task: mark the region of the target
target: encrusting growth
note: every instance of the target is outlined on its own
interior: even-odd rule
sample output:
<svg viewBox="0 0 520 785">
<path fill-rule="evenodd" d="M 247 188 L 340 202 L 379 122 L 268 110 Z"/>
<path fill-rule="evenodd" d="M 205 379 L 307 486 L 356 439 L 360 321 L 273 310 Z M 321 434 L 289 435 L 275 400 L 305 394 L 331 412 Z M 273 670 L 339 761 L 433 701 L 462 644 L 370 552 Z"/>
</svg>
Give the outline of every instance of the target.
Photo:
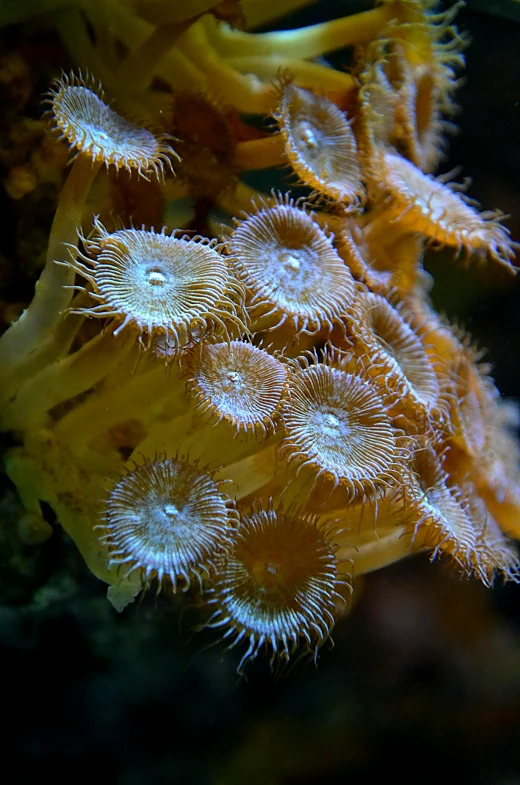
<svg viewBox="0 0 520 785">
<path fill-rule="evenodd" d="M 508 537 L 520 537 L 519 412 L 515 403 L 502 401 L 478 352 L 460 331 L 443 322 L 427 300 L 432 278 L 423 268 L 424 250 L 432 244 L 513 270 L 515 245 L 496 213 L 480 213 L 459 187 L 434 174 L 445 150 L 465 41 L 452 24 L 454 12 L 434 14 L 432 0 L 385 0 L 369 11 L 295 30 L 259 33 L 231 28 L 241 18 L 239 4 L 143 2 L 105 4 L 102 27 L 96 2 L 68 9 L 66 46 L 79 68 L 88 66 L 116 100 L 108 106 L 95 78 L 63 73 L 47 94 L 49 125 L 63 162 L 71 148 L 72 164 L 57 205 L 45 262 L 33 301 L 0 339 L 0 429 L 10 432 L 5 466 L 26 511 L 20 529 L 54 537 L 41 512 L 51 508 L 94 574 L 109 585 L 108 598 L 120 611 L 140 593 L 154 588 L 166 595 L 191 590 L 214 612 L 206 623 L 232 645 L 243 645 L 239 669 L 265 649 L 272 667 L 302 652 L 315 659 L 346 606 L 344 594 L 355 589 L 357 577 L 419 552 L 442 558 L 459 573 L 491 585 L 495 577 L 519 581 L 519 555 Z M 283 165 L 300 188 L 297 195 L 255 190 L 248 169 L 265 181 Z M 244 15 L 263 25 L 298 4 L 298 0 L 253 1 Z M 349 46 L 349 74 L 314 59 Z M 155 132 L 119 115 L 116 106 L 152 120 Z M 256 121 L 269 115 L 270 128 Z M 66 33 L 57 15 L 58 35 Z"/>
</svg>

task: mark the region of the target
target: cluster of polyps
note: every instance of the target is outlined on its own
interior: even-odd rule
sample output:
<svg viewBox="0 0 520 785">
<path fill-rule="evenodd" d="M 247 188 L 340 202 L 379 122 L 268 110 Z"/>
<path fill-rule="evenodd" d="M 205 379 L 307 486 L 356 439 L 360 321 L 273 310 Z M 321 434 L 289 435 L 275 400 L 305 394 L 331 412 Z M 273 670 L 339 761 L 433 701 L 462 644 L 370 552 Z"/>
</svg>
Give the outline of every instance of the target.
<svg viewBox="0 0 520 785">
<path fill-rule="evenodd" d="M 517 555 L 506 536 L 519 536 L 520 493 L 515 408 L 503 402 L 468 340 L 455 335 L 429 306 L 421 263 L 424 244 L 439 243 L 512 269 L 513 246 L 495 214 L 480 214 L 453 185 L 431 175 L 441 156 L 456 67 L 461 66 L 460 38 L 445 15 L 433 16 L 420 0 L 389 1 L 370 12 L 299 31 L 258 35 L 234 30 L 208 12 L 191 19 L 176 7 L 176 19 L 153 18 L 147 39 L 132 44 L 119 69 L 125 84 L 109 77 L 111 91 L 125 102 L 146 105 L 155 68 L 173 89 L 174 125 L 158 135 L 123 118 L 107 105 L 91 79 L 62 75 L 49 94 L 51 124 L 76 153 L 57 208 L 45 265 L 32 303 L 0 340 L 2 428 L 14 432 L 20 444 L 7 454 L 6 466 L 36 526 L 42 501 L 50 504 L 94 573 L 110 584 L 109 598 L 120 609 L 143 589 L 201 592 L 213 611 L 209 625 L 224 629 L 224 638 L 246 644 L 243 662 L 267 646 L 272 658 L 288 658 L 299 647 L 315 656 L 342 610 L 356 577 L 420 550 L 442 555 L 461 572 L 491 584 L 496 574 L 516 579 Z M 158 181 L 165 203 L 181 196 L 206 209 L 198 237 L 174 225 L 162 229 L 108 226 L 92 206 L 92 183 L 101 165 Z M 256 195 L 237 180 L 239 170 L 285 164 L 309 190 L 307 202 L 282 194 Z M 231 102 L 230 83 L 236 86 L 236 104 L 223 110 L 195 84 L 165 68 L 172 57 L 182 64 L 189 55 Z M 354 77 L 308 61 L 328 49 L 358 43 Z M 271 134 L 248 127 L 236 110 L 269 112 L 276 125 Z M 165 64 L 150 55 L 156 42 L 169 40 Z M 271 84 L 272 52 L 287 69 Z M 183 182 L 172 183 L 174 161 Z M 128 74 L 139 75 L 132 95 Z M 219 226 L 219 238 L 210 237 L 209 227 Z"/>
</svg>

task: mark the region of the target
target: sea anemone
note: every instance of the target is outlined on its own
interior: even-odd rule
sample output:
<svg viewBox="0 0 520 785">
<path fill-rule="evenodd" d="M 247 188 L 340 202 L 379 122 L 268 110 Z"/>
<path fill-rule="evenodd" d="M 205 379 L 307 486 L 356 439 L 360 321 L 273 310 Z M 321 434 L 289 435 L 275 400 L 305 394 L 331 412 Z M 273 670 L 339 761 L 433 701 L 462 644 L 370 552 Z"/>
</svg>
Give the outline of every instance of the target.
<svg viewBox="0 0 520 785">
<path fill-rule="evenodd" d="M 46 101 L 51 104 L 51 116 L 54 128 L 77 152 L 90 156 L 92 161 L 119 168 L 126 168 L 129 172 L 135 169 L 140 176 L 147 177 L 151 171 L 158 178 L 163 178 L 165 165 L 172 170 L 171 157 L 180 158 L 169 145 L 169 140 L 173 138 L 167 134 L 155 134 L 143 127 L 124 118 L 111 109 L 105 102 L 102 88 L 90 76 L 85 80 L 71 72 L 56 80 Z"/>
<path fill-rule="evenodd" d="M 487 514 L 483 506 L 477 503 L 475 491 L 467 482 L 460 485 L 454 484 L 443 467 L 442 452 L 438 453 L 434 446 L 417 444 L 412 463 L 412 474 L 406 489 L 406 516 L 410 521 L 423 546 L 431 550 L 432 560 L 440 553 L 446 554 L 466 575 L 475 575 L 489 584 L 499 560 L 492 553 L 492 538 L 485 539 Z M 494 542 L 504 541 L 503 536 L 497 534 Z"/>
<path fill-rule="evenodd" d="M 474 254 L 482 258 L 489 257 L 511 271 L 515 271 L 510 262 L 514 255 L 514 247 L 510 240 L 508 231 L 499 221 L 501 214 L 497 212 L 479 213 L 462 194 L 456 192 L 457 186 L 453 184 L 448 185 L 443 177 L 434 178 L 424 173 L 412 163 L 392 151 L 379 148 L 371 163 L 371 177 L 381 191 L 381 198 L 385 199 L 385 222 L 396 220 L 411 232 L 418 232 L 437 244 L 451 246 L 459 252 L 464 251 L 467 255 Z"/>
<path fill-rule="evenodd" d="M 328 98 L 297 87 L 292 84 L 284 84 L 280 91 L 280 102 L 274 116 L 277 121 L 285 143 L 285 149 L 288 160 L 302 182 L 324 195 L 349 207 L 357 208 L 364 199 L 364 192 L 358 160 L 356 138 L 344 113 Z"/>
<path fill-rule="evenodd" d="M 109 566 L 124 567 L 123 579 L 137 570 L 141 573 L 143 585 L 149 585 L 153 579 L 157 579 L 159 590 L 167 579 L 175 592 L 179 582 L 185 592 L 195 577 L 201 587 L 204 576 L 208 576 L 220 551 L 229 547 L 231 531 L 235 522 L 235 511 L 231 500 L 220 491 L 219 486 L 210 473 L 185 459 L 159 458 L 136 466 L 117 481 L 108 495 L 99 527 L 103 532 L 100 541 L 109 548 Z"/>
<path fill-rule="evenodd" d="M 229 331 L 240 334 L 247 329 L 241 318 L 242 306 L 242 288 L 235 278 L 226 259 L 219 251 L 217 244 L 201 238 L 178 237 L 161 232 L 127 229 L 111 233 L 96 219 L 94 223 L 94 233 L 87 239 L 82 237 L 85 248 L 77 262 L 73 256 L 69 263 L 72 268 L 86 279 L 92 288 L 91 297 L 100 304 L 82 309 L 82 313 L 101 318 L 110 317 L 120 321 L 115 334 L 128 325 L 133 325 L 149 341 L 156 334 L 166 336 L 169 345 L 179 351 L 196 334 L 218 333 L 229 339 Z"/>
<path fill-rule="evenodd" d="M 333 247 L 332 240 L 305 209 L 287 197 L 279 200 L 273 207 L 262 206 L 239 223 L 229 242 L 230 251 L 235 260 L 238 274 L 248 290 L 253 331 L 270 330 L 287 325 L 286 330 L 293 337 L 303 333 L 313 334 L 323 329 L 331 330 L 334 322 L 351 306 L 354 296 L 354 281 L 349 271 Z"/>
<path fill-rule="evenodd" d="M 279 416 L 280 404 L 286 381 L 287 367 L 267 352 L 248 343 L 239 341 L 233 341 L 228 343 L 206 344 L 194 347 L 186 362 L 189 378 L 188 385 L 191 392 L 197 396 L 200 411 L 210 413 L 220 420 L 224 419 L 231 423 L 237 430 L 266 432 L 274 429 L 275 421 Z"/>
<path fill-rule="evenodd" d="M 333 547 L 314 517 L 300 515 L 296 512 L 274 507 L 271 501 L 265 505 L 258 504 L 248 513 L 241 513 L 239 526 L 233 533 L 231 547 L 220 561 L 216 580 L 211 590 L 211 603 L 217 607 L 209 623 L 210 627 L 227 628 L 224 639 L 233 638 L 232 646 L 245 641 L 248 647 L 239 664 L 239 673 L 247 661 L 255 657 L 264 645 L 271 649 L 271 667 L 277 659 L 287 661 L 301 643 L 316 660 L 319 647 L 328 639 L 335 620 L 337 603 L 344 603 L 338 591 L 340 584 Z"/>
<path fill-rule="evenodd" d="M 325 363 L 310 364 L 304 360 L 304 367 L 292 374 L 282 408 L 285 436 L 281 446 L 282 453 L 287 454 L 289 461 L 297 461 L 299 471 L 305 466 L 311 466 L 317 477 L 322 476 L 337 485 L 344 486 L 349 496 L 365 498 L 374 494 L 376 490 L 398 480 L 402 472 L 399 435 L 388 413 L 389 399 L 368 376 L 344 371 Z"/>
<path fill-rule="evenodd" d="M 496 404 L 498 393 L 491 380 L 485 373 L 480 373 L 475 361 L 475 353 L 461 346 L 459 360 L 454 369 L 454 380 L 456 387 L 456 394 L 453 399 L 452 406 L 453 442 L 473 459 L 481 455 L 488 444 L 489 417 Z"/>
<path fill-rule="evenodd" d="M 368 359 L 368 371 L 384 379 L 385 388 L 394 389 L 399 398 L 399 405 L 403 404 L 413 411 L 412 420 L 423 414 L 430 415 L 435 409 L 438 400 L 440 387 L 431 351 L 417 326 L 413 327 L 404 317 L 403 309 L 395 308 L 382 296 L 366 291 L 358 297 L 359 318 L 352 321 L 352 329 L 357 339 L 356 348 L 360 355 Z"/>
</svg>

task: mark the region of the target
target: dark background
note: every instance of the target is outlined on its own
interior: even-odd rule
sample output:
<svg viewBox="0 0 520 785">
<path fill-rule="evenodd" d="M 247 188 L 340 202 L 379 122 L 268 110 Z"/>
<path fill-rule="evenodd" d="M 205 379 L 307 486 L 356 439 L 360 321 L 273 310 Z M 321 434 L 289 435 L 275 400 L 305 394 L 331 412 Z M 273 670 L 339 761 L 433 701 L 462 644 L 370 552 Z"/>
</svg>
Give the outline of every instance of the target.
<svg viewBox="0 0 520 785">
<path fill-rule="evenodd" d="M 15 785 L 39 778 L 94 780 L 122 785 L 181 783 L 276 785 L 397 781 L 404 783 L 470 782 L 479 785 L 520 785 L 520 586 L 507 585 L 488 590 L 475 583 L 460 582 L 441 562 L 418 558 L 391 567 L 358 582 L 355 608 L 336 627 L 333 646 L 322 649 L 317 667 L 302 662 L 287 671 L 273 675 L 261 657 L 247 669 L 247 679 L 236 676 L 239 653 L 212 646 L 214 635 L 191 632 L 202 617 L 196 603 L 149 597 L 118 615 L 105 598 L 106 587 L 91 575 L 60 528 L 41 546 L 20 546 L 13 523 L 19 511 L 14 493 L 2 476 L 0 547 L 0 781 Z M 470 9 L 459 14 L 458 23 L 473 39 L 467 51 L 466 84 L 460 91 L 459 135 L 453 139 L 443 172 L 459 163 L 474 182 L 469 192 L 487 208 L 499 207 L 513 216 L 509 222 L 514 238 L 520 241 L 520 27 L 512 21 Z M 437 307 L 460 320 L 489 351 L 497 384 L 505 395 L 520 398 L 519 342 L 520 312 L 519 283 L 493 269 L 458 271 L 443 254 L 432 254 L 426 265 L 436 278 L 433 294 Z M 332 3 L 323 3 L 290 22 L 307 23 L 331 13 Z M 3 212 L 3 254 L 9 255 L 9 232 L 17 231 L 15 215 Z M 3 44 L 20 34 L 14 29 L 4 33 Z"/>
</svg>

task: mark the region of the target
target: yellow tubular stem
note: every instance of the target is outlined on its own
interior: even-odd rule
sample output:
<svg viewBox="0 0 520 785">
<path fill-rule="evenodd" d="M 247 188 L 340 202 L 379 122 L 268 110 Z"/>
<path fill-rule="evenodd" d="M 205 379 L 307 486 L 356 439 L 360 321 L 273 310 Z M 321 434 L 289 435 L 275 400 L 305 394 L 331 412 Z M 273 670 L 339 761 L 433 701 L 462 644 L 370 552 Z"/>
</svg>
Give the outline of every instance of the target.
<svg viewBox="0 0 520 785">
<path fill-rule="evenodd" d="M 137 445 L 130 459 L 136 460 L 139 456 L 145 456 L 149 459 L 154 459 L 157 454 L 188 456 L 193 461 L 201 460 L 203 465 L 209 465 L 214 468 L 227 466 L 240 462 L 249 457 L 254 464 L 254 458 L 262 449 L 262 441 L 251 434 L 243 434 L 237 435 L 235 427 L 224 421 L 218 422 L 201 415 L 197 410 L 197 404 L 193 399 L 186 412 L 169 420 L 165 417 L 156 420 L 149 429 L 147 437 Z M 219 475 L 224 479 L 228 479 L 227 469 L 223 468 Z"/>
<path fill-rule="evenodd" d="M 200 20 L 190 26 L 188 30 L 178 40 L 175 47 L 171 48 L 162 58 L 154 71 L 175 90 L 203 91 L 217 96 L 222 103 L 232 105 L 242 112 L 268 115 L 274 105 L 272 85 L 265 85 L 256 76 L 244 76 L 223 63 L 209 43 Z M 117 37 L 133 52 L 143 45 L 155 29 L 148 23 L 129 13 L 127 7 L 113 2 L 108 11 L 113 29 L 117 32 Z M 103 74 L 103 82 L 121 103 L 136 91 L 131 83 L 123 84 L 121 80 L 110 74 Z"/>
<path fill-rule="evenodd" d="M 5 462 L 6 471 L 16 485 L 26 508 L 38 514 L 41 499 L 51 505 L 64 528 L 73 539 L 92 573 L 102 580 L 110 583 L 118 580 L 114 570 L 108 570 L 106 548 L 102 548 L 97 540 L 98 536 L 92 527 L 98 518 L 100 496 L 103 486 L 103 477 L 95 476 L 87 477 L 70 464 L 70 455 L 57 448 L 44 432 L 39 432 L 29 439 L 31 448 L 26 452 L 22 449 L 12 450 L 7 454 Z M 31 454 L 38 457 L 32 459 Z"/>
<path fill-rule="evenodd" d="M 118 69 L 117 76 L 119 81 L 123 84 L 131 85 L 132 92 L 144 91 L 152 80 L 154 72 L 157 66 L 170 50 L 178 39 L 193 23 L 197 17 L 180 22 L 174 22 L 154 28 L 148 37 L 143 41 L 139 47 L 130 53 Z"/>
<path fill-rule="evenodd" d="M 23 430 L 43 424 L 50 409 L 60 403 L 72 398 L 85 391 L 101 380 L 132 346 L 136 335 L 123 332 L 114 337 L 112 328 L 97 336 L 73 354 L 59 360 L 48 366 L 22 386 L 13 402 L 4 407 L 0 423 L 3 430 Z"/>
<path fill-rule="evenodd" d="M 207 12 L 216 4 L 215 0 L 175 0 L 173 3 L 172 0 L 134 0 L 133 4 L 136 12 L 152 24 L 163 25 L 182 22 L 193 17 Z"/>
<path fill-rule="evenodd" d="M 182 199 L 186 199 L 189 195 L 187 184 L 178 179 L 168 177 L 163 186 L 163 193 L 166 200 L 171 201 Z"/>
<path fill-rule="evenodd" d="M 409 526 L 402 525 L 389 528 L 378 528 L 373 531 L 371 538 L 364 532 L 357 536 L 355 532 L 345 532 L 340 539 L 347 544 L 340 546 L 336 554 L 340 572 L 353 572 L 355 576 L 365 574 L 389 565 L 402 559 L 421 549 L 421 544 L 416 535 L 415 539 Z"/>
<path fill-rule="evenodd" d="M 189 399 L 185 391 L 185 386 L 175 373 L 169 373 L 163 365 L 159 365 L 153 369 L 133 377 L 122 379 L 119 387 L 114 387 L 107 391 L 102 390 L 84 403 L 76 407 L 59 422 L 55 429 L 56 436 L 76 454 L 80 455 L 86 448 L 86 443 L 92 438 L 129 419 L 137 418 L 146 429 L 157 419 L 163 420 L 184 414 L 189 406 Z M 153 407 L 149 402 L 153 394 Z"/>
<path fill-rule="evenodd" d="M 96 392 L 96 397 L 107 394 L 114 389 L 122 389 L 127 390 L 134 378 L 142 372 L 148 371 L 152 368 L 157 368 L 159 364 L 153 354 L 144 350 L 137 339 L 130 351 L 123 355 L 121 361 L 112 367 L 97 387 Z M 164 364 L 159 365 L 164 369 Z"/>
<path fill-rule="evenodd" d="M 203 20 L 199 20 L 178 40 L 178 47 L 191 62 L 195 62 L 205 75 L 208 80 L 211 94 L 217 96 L 222 103 L 235 106 L 239 111 L 250 113 L 269 114 L 276 99 L 275 93 L 270 84 L 264 84 L 254 75 L 246 76 L 236 71 L 222 60 L 212 46 L 204 30 Z"/>
<path fill-rule="evenodd" d="M 219 207 L 234 216 L 244 212 L 248 213 L 255 212 L 255 203 L 261 203 L 271 207 L 276 205 L 276 201 L 275 197 L 258 191 L 239 181 L 235 187 L 218 195 L 216 200 Z"/>
<path fill-rule="evenodd" d="M 335 50 L 352 45 L 365 43 L 374 40 L 382 29 L 395 15 L 391 4 L 386 4 L 374 9 L 323 23 L 292 30 L 253 34 L 231 29 L 225 25 L 213 25 L 214 31 L 212 37 L 213 43 L 223 57 L 260 57 L 277 56 L 286 58 L 301 59 L 314 58 Z M 210 28 L 209 17 L 205 24 Z"/>
<path fill-rule="evenodd" d="M 46 337 L 38 347 L 38 351 L 27 358 L 22 368 L 16 374 L 9 374 L 8 378 L 1 378 L 2 385 L 0 389 L 0 407 L 14 395 L 24 380 L 33 376 L 44 367 L 59 357 L 64 355 L 68 352 L 76 334 L 84 320 L 84 316 L 80 314 L 65 313 L 61 317 L 56 326 Z"/>
<path fill-rule="evenodd" d="M 261 139 L 237 143 L 233 165 L 239 171 L 248 171 L 269 168 L 284 165 L 286 161 L 285 156 L 285 147 L 283 138 L 281 134 L 276 133 Z"/>
<path fill-rule="evenodd" d="M 0 28 L 7 25 L 18 24 L 23 22 L 36 15 L 54 12 L 62 7 L 70 5 L 70 0 L 26 0 L 22 3 L 17 0 L 2 0 L 0 11 Z"/>
<path fill-rule="evenodd" d="M 39 487 L 41 483 L 41 475 L 35 462 L 31 457 L 27 456 L 23 448 L 18 447 L 7 451 L 3 459 L 4 466 L 6 474 L 16 486 L 18 495 L 23 506 L 26 511 L 36 514 L 41 514 L 41 510 L 39 498 Z"/>
<path fill-rule="evenodd" d="M 207 78 L 195 62 L 192 62 L 175 46 L 166 55 L 157 67 L 157 72 L 173 89 L 192 90 L 207 90 Z M 107 11 L 109 15 L 112 27 L 120 40 L 130 51 L 135 51 L 146 41 L 153 32 L 153 26 L 128 12 L 127 6 L 122 6 L 118 3 L 111 3 Z M 118 86 L 118 94 L 124 91 L 127 95 L 133 92 L 132 84 L 122 85 L 118 79 L 111 80 Z"/>
<path fill-rule="evenodd" d="M 323 92 L 330 92 L 343 94 L 353 92 L 357 89 L 356 82 L 351 75 L 320 64 L 274 55 L 269 57 L 252 56 L 229 58 L 222 61 L 225 65 L 245 74 L 254 75 L 264 81 L 273 82 L 281 71 L 289 72 L 298 86 Z M 278 99 L 272 90 L 269 107 L 272 112 Z"/>
<path fill-rule="evenodd" d="M 87 71 L 95 75 L 105 87 L 111 82 L 111 72 L 104 58 L 100 57 L 90 38 L 84 18 L 77 7 L 70 7 L 62 10 L 55 14 L 53 18 L 55 26 L 65 48 L 74 62 L 79 65 L 83 72 Z"/>
<path fill-rule="evenodd" d="M 103 53 L 103 61 L 109 71 L 114 72 L 120 60 L 120 56 L 116 49 L 116 41 L 113 32 L 108 11 L 110 0 L 89 0 L 88 7 L 88 18 L 91 25 L 96 43 L 97 49 Z"/>
<path fill-rule="evenodd" d="M 276 471 L 276 452 L 278 440 L 262 450 L 258 449 L 254 454 L 226 466 L 217 473 L 216 477 L 220 480 L 229 480 L 230 484 L 227 490 L 228 494 L 239 501 L 262 488 L 273 479 Z"/>
<path fill-rule="evenodd" d="M 75 272 L 66 264 L 59 264 L 55 262 L 69 262 L 71 250 L 77 247 L 79 229 L 86 199 L 93 181 L 101 164 L 92 162 L 88 156 L 79 155 L 74 162 L 61 194 L 50 234 L 46 263 L 35 289 L 34 299 L 18 320 L 7 331 L 0 340 L 0 382 L 5 375 L 8 379 L 21 367 L 28 356 L 38 350 L 44 339 L 57 322 L 61 314 L 69 305 L 73 292 L 70 287 L 74 282 Z"/>
</svg>

